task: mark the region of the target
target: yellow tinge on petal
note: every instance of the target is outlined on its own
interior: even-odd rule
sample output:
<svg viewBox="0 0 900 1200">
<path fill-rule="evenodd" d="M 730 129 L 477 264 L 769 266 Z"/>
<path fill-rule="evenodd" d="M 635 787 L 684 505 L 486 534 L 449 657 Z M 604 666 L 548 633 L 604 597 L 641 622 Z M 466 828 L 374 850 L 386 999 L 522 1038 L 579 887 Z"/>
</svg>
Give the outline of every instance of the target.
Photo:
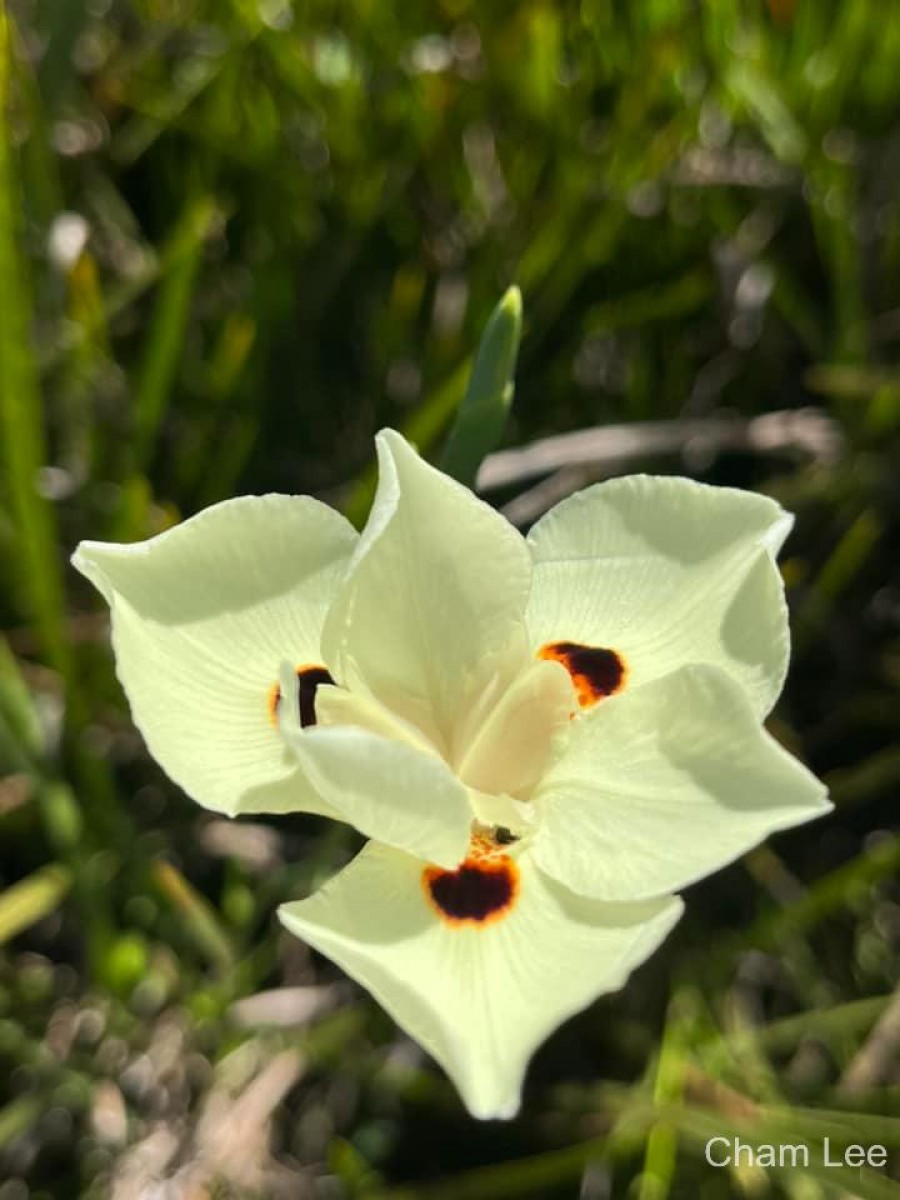
<svg viewBox="0 0 900 1200">
<path fill-rule="evenodd" d="M 523 669 L 484 717 L 468 744 L 461 748 L 455 767 L 458 777 L 470 787 L 489 794 L 503 794 L 526 799 L 542 776 L 567 733 L 569 719 L 577 703 L 570 676 L 559 664 L 551 662 L 532 662 Z"/>
</svg>

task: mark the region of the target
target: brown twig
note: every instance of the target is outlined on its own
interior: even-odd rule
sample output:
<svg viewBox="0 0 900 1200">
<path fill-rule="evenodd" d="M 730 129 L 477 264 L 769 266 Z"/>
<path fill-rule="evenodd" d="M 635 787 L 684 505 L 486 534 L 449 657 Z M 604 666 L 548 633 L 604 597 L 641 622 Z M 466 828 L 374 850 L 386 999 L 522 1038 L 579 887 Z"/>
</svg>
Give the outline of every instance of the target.
<svg viewBox="0 0 900 1200">
<path fill-rule="evenodd" d="M 748 419 L 731 414 L 695 419 L 622 424 L 580 430 L 543 439 L 522 447 L 496 452 L 485 459 L 478 474 L 477 487 L 482 492 L 515 485 L 535 477 L 573 468 L 583 468 L 592 473 L 607 474 L 634 460 L 673 453 L 690 455 L 736 449 L 759 453 L 798 452 L 823 462 L 834 462 L 843 452 L 843 437 L 838 424 L 817 408 L 805 408 L 796 410 L 779 410 Z"/>
<path fill-rule="evenodd" d="M 883 1083 L 889 1082 L 895 1068 L 900 1066 L 900 987 L 898 987 L 892 999 L 867 1038 L 851 1060 L 841 1077 L 839 1084 L 840 1091 L 847 1096 L 859 1095 Z"/>
</svg>

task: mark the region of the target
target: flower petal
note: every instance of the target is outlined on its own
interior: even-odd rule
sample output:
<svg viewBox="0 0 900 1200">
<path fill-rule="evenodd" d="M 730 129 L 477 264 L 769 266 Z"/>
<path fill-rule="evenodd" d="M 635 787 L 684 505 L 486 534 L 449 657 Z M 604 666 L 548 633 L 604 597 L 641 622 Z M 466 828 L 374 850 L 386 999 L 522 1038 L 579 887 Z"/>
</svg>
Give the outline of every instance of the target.
<svg viewBox="0 0 900 1200">
<path fill-rule="evenodd" d="M 270 696 L 284 658 L 297 665 L 322 663 L 320 635 L 327 608 L 353 551 L 357 535 L 341 516 L 311 498 L 270 495 L 235 499 L 214 506 L 155 538 L 133 545 L 82 542 L 72 563 L 95 584 L 110 604 L 117 672 L 148 748 L 170 777 L 197 801 L 210 809 L 235 814 L 247 794 L 264 795 L 279 811 L 331 811 L 303 783 L 270 715 Z"/>
<path fill-rule="evenodd" d="M 478 689 L 486 658 L 497 660 L 512 637 L 522 636 L 521 655 L 527 656 L 522 623 L 530 582 L 530 559 L 523 539 L 507 522 L 465 488 L 422 461 L 400 435 L 388 429 L 377 436 L 380 475 L 377 494 L 342 591 L 330 613 L 323 638 L 327 656 L 342 683 L 354 691 L 366 688 L 391 710 L 421 728 L 449 759 L 455 729 Z"/>
<path fill-rule="evenodd" d="M 307 900 L 283 906 L 278 913 L 286 928 L 335 961 L 373 994 L 393 1018 L 446 1069 L 474 1117 L 512 1117 L 519 1108 L 522 1081 L 530 1058 L 542 1041 L 562 1022 L 600 995 L 621 988 L 631 972 L 653 952 L 678 918 L 683 907 L 677 898 L 635 905 L 608 905 L 578 897 L 542 875 L 524 853 L 514 860 L 512 890 L 503 886 L 503 864 L 493 859 L 479 895 L 447 878 L 440 887 L 434 872 L 412 857 L 371 842 L 346 869 Z M 477 919 L 479 903 L 496 906 L 493 919 Z M 458 914 L 455 920 L 443 918 L 435 898 Z"/>
<path fill-rule="evenodd" d="M 436 748 L 430 743 L 421 730 L 386 709 L 376 698 L 365 692 L 350 692 L 342 687 L 322 687 L 316 695 L 316 712 L 318 724 L 322 726 L 352 726 L 404 743 L 430 754 L 437 754 Z"/>
<path fill-rule="evenodd" d="M 685 668 L 645 687 L 609 699 L 575 722 L 567 749 L 547 773 L 535 798 L 541 818 L 533 846 L 538 866 L 576 892 L 606 900 L 640 900 L 674 891 L 722 867 L 775 831 L 815 818 L 831 809 L 824 786 L 761 727 L 745 694 L 723 671 L 705 666 Z"/>
<path fill-rule="evenodd" d="M 394 737 L 389 715 L 378 711 L 372 700 L 348 696 L 348 702 L 329 705 L 326 696 L 339 690 L 335 688 L 322 688 L 322 708 L 357 723 L 303 728 L 290 712 L 281 722 L 281 732 L 307 784 L 329 805 L 333 815 L 351 824 L 364 835 L 447 867 L 455 867 L 465 856 L 473 818 L 467 791 L 439 756 L 401 734 L 402 740 Z M 290 667 L 282 677 L 282 691 L 286 693 L 292 682 Z M 253 811 L 280 811 L 268 805 Z"/>
<path fill-rule="evenodd" d="M 523 670 L 479 722 L 480 727 L 467 737 L 465 751 L 456 765 L 457 774 L 469 786 L 485 793 L 504 794 L 527 799 L 569 730 L 571 714 L 576 706 L 574 690 L 567 672 L 554 662 L 532 662 Z"/>
<path fill-rule="evenodd" d="M 791 528 L 793 518 L 769 498 L 735 489 L 713 487 L 685 479 L 637 475 L 602 483 L 563 500 L 535 525 L 528 538 L 535 566 L 527 620 L 534 650 L 560 643 L 612 651 L 623 661 L 629 689 L 690 663 L 709 663 L 723 668 L 745 687 L 761 717 L 769 710 L 782 687 L 790 651 L 782 580 L 773 559 Z"/>
</svg>

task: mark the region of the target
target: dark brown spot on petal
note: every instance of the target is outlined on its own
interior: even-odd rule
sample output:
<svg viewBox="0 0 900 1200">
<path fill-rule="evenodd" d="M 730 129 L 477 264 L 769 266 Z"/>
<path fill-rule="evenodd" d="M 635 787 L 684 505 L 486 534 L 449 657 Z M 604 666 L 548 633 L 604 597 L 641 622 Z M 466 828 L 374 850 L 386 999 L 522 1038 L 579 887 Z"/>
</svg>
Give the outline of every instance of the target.
<svg viewBox="0 0 900 1200">
<path fill-rule="evenodd" d="M 449 871 L 435 867 L 426 867 L 422 874 L 422 881 L 427 899 L 442 920 L 453 926 L 468 925 L 483 926 L 501 919 L 511 911 L 519 892 L 519 872 L 515 862 L 506 854 L 484 854 L 473 851 L 455 871 Z"/>
<path fill-rule="evenodd" d="M 310 666 L 297 669 L 297 673 L 299 681 L 299 701 L 301 725 L 305 727 L 316 724 L 316 716 L 314 704 L 316 691 L 320 684 L 334 685 L 334 680 L 327 669 L 321 666 Z"/>
<path fill-rule="evenodd" d="M 296 668 L 299 685 L 300 724 L 303 728 L 317 723 L 314 703 L 316 691 L 320 684 L 334 684 L 333 678 L 324 666 L 314 665 L 304 665 Z M 280 684 L 274 683 L 269 690 L 268 699 L 268 712 L 271 723 L 277 726 L 277 714 L 281 699 Z"/>
<path fill-rule="evenodd" d="M 574 683 L 580 706 L 589 707 L 604 698 L 622 690 L 625 685 L 627 673 L 625 662 L 621 655 L 609 648 L 594 647 L 572 642 L 562 641 L 544 645 L 538 652 L 538 658 L 559 662 L 566 667 Z"/>
</svg>

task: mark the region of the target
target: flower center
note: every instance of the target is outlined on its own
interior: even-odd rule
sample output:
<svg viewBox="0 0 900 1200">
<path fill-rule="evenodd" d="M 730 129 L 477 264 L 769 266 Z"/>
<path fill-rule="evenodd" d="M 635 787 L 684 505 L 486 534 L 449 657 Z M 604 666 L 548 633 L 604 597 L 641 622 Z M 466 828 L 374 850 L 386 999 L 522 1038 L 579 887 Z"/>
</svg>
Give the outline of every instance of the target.
<svg viewBox="0 0 900 1200">
<path fill-rule="evenodd" d="M 574 684 L 580 707 L 589 707 L 606 697 L 624 689 L 628 671 L 620 653 L 608 648 L 594 647 L 566 641 L 545 644 L 538 652 L 539 659 L 560 662 L 568 671 Z"/>
<path fill-rule="evenodd" d="M 512 910 L 518 897 L 520 882 L 518 866 L 510 856 L 497 850 L 497 846 L 513 840 L 506 830 L 498 830 L 493 840 L 481 835 L 473 837 L 467 857 L 456 870 L 450 871 L 431 866 L 422 871 L 422 886 L 429 904 L 444 922 L 454 927 L 465 926 L 482 927 L 500 920 Z"/>
<path fill-rule="evenodd" d="M 334 684 L 334 680 L 327 669 L 320 665 L 302 665 L 295 668 L 298 679 L 300 722 L 303 728 L 317 723 L 315 708 L 315 695 L 319 684 Z M 282 696 L 279 684 L 275 682 L 268 691 L 268 712 L 270 721 L 277 729 L 278 719 L 278 711 Z"/>
</svg>

